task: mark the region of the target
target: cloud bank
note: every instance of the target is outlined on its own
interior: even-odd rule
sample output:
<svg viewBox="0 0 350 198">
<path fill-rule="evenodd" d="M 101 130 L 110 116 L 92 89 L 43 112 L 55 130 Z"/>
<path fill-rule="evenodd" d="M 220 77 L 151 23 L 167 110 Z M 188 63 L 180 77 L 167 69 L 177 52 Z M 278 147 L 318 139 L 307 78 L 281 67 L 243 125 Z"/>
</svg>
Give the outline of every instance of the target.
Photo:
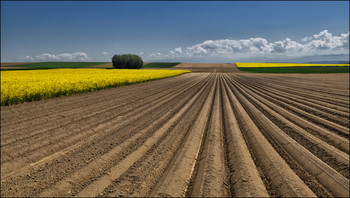
<svg viewBox="0 0 350 198">
<path fill-rule="evenodd" d="M 22 59 L 25 61 L 31 62 L 36 61 L 34 62 L 57 61 L 66 61 L 77 62 L 81 61 L 82 62 L 87 61 L 91 61 L 91 57 L 90 59 L 87 54 L 83 52 L 77 52 L 75 53 L 64 53 L 56 55 L 48 53 L 43 53 L 43 54 L 32 57 L 30 56 L 26 56 Z"/>
<path fill-rule="evenodd" d="M 148 58 L 159 60 L 204 59 L 209 59 L 213 58 L 227 60 L 262 58 L 267 58 L 271 59 L 276 58 L 295 58 L 305 56 L 340 54 L 349 54 L 349 33 L 345 33 L 338 36 L 333 36 L 328 30 L 324 30 L 319 33 L 308 37 L 303 38 L 300 42 L 294 41 L 290 38 L 286 38 L 283 40 L 273 42 L 269 42 L 264 38 L 259 37 L 239 40 L 230 39 L 216 40 L 207 40 L 198 44 L 184 48 L 178 47 L 172 50 L 167 54 L 160 55 L 150 54 Z"/>
<path fill-rule="evenodd" d="M 168 51 L 154 52 L 153 53 L 139 52 L 143 60 L 147 62 L 157 61 L 192 62 L 232 62 L 245 61 L 243 62 L 256 61 L 262 62 L 269 61 L 291 61 L 295 60 L 302 61 L 304 57 L 323 57 L 324 60 L 330 60 L 332 56 L 341 61 L 349 59 L 349 32 L 338 35 L 334 35 L 327 30 L 324 30 L 316 34 L 305 37 L 299 41 L 297 41 L 287 38 L 277 41 L 268 41 L 267 39 L 259 37 L 244 39 L 233 39 L 207 40 L 191 46 L 179 46 Z M 84 52 L 69 53 L 55 54 L 45 53 L 34 56 L 21 56 L 20 61 L 30 62 L 53 61 L 91 61 L 91 58 Z M 104 51 L 100 55 L 102 61 L 110 54 Z"/>
</svg>

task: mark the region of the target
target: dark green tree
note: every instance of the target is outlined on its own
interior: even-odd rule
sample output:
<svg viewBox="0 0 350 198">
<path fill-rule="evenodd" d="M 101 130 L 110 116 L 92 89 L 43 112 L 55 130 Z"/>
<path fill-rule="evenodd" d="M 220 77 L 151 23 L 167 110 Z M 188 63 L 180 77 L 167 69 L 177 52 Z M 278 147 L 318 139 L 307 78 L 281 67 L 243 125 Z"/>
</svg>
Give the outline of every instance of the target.
<svg viewBox="0 0 350 198">
<path fill-rule="evenodd" d="M 139 56 L 132 54 L 127 54 L 119 55 L 117 54 L 112 57 L 112 59 L 113 67 L 119 69 L 138 69 L 142 68 L 143 62 L 143 60 Z"/>
</svg>

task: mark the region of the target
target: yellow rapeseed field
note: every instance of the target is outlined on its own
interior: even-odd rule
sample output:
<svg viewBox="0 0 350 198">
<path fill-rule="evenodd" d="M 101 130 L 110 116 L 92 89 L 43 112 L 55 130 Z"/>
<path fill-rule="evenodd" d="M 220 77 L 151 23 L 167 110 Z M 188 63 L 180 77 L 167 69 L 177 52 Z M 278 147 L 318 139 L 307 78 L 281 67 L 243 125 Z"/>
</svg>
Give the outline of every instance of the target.
<svg viewBox="0 0 350 198">
<path fill-rule="evenodd" d="M 142 82 L 179 75 L 191 71 L 181 70 L 140 70 L 118 69 L 52 69 L 48 70 L 32 70 L 10 71 L 1 71 L 1 105 L 8 105 L 23 102 L 37 100 L 54 97 L 70 95 L 77 93 L 86 92 L 107 88 L 130 84 Z"/>
<path fill-rule="evenodd" d="M 311 64 L 293 63 L 234 63 L 239 67 L 301 67 L 318 66 L 349 66 L 349 64 Z"/>
</svg>

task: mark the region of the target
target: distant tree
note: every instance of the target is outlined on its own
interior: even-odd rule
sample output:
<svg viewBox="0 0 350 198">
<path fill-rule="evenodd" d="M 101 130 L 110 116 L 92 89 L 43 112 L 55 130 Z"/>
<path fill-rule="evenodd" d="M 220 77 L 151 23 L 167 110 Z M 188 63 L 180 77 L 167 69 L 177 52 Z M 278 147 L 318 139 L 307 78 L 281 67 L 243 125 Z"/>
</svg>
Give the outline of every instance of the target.
<svg viewBox="0 0 350 198">
<path fill-rule="evenodd" d="M 113 67 L 119 69 L 138 69 L 142 68 L 143 62 L 143 60 L 137 55 L 131 54 L 127 54 L 119 55 L 117 54 L 112 57 L 112 59 Z"/>
</svg>

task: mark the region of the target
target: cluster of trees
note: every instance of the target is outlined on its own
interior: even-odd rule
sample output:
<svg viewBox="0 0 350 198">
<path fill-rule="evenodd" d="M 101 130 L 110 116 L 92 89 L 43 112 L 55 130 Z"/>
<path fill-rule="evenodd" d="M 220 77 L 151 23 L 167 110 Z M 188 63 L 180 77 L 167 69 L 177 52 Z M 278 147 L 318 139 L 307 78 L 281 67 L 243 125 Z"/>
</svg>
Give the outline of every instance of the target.
<svg viewBox="0 0 350 198">
<path fill-rule="evenodd" d="M 119 69 L 138 69 L 142 68 L 143 62 L 143 60 L 137 55 L 130 54 L 126 54 L 120 55 L 117 54 L 112 57 L 112 59 L 113 67 Z"/>
</svg>

